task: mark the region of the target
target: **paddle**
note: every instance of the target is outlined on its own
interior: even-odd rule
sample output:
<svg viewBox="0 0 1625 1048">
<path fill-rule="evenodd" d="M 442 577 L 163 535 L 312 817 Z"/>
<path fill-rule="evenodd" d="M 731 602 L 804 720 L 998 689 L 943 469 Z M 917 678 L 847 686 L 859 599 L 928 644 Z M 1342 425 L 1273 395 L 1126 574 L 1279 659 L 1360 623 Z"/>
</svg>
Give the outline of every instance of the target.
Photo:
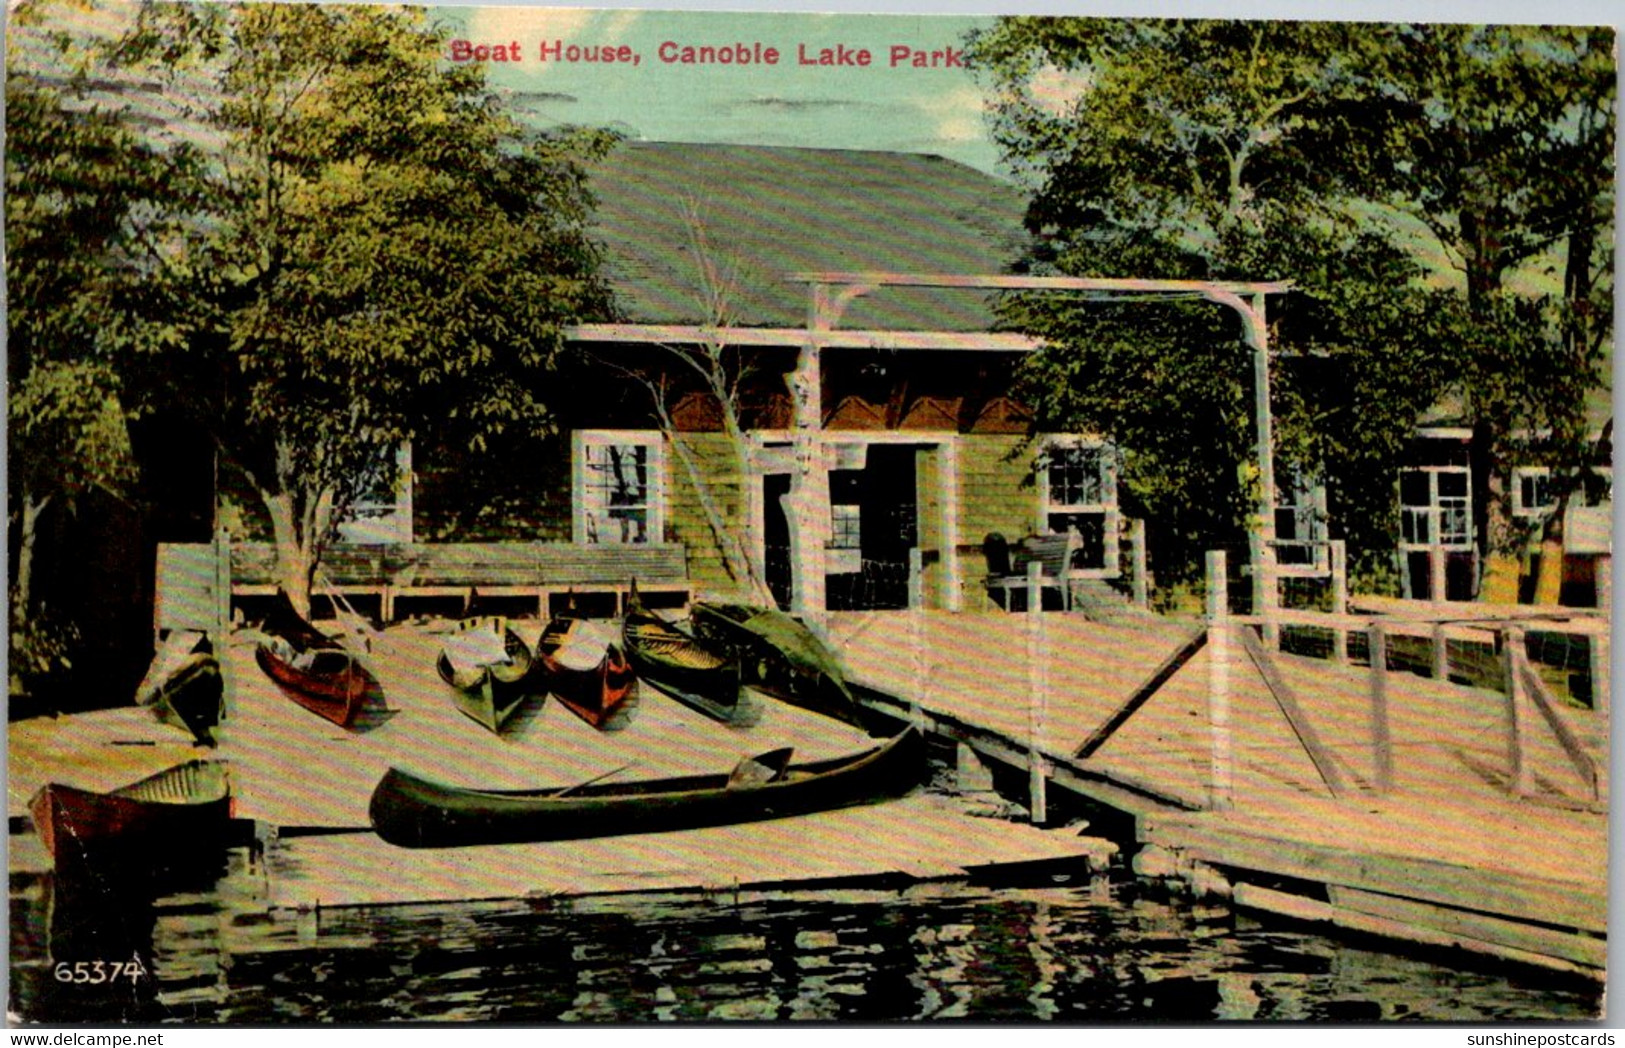
<svg viewBox="0 0 1625 1048">
<path fill-rule="evenodd" d="M 573 785 L 554 791 L 550 796 L 556 798 L 565 796 L 575 791 L 603 780 L 635 766 L 637 762 L 633 761 Z"/>
</svg>

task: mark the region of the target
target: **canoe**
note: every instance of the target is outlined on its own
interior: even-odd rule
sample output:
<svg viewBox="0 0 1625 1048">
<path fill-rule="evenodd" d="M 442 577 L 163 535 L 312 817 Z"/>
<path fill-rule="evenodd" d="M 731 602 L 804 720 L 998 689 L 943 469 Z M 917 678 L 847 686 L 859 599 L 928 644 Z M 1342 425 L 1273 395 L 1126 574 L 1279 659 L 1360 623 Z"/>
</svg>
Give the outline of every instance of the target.
<svg viewBox="0 0 1625 1048">
<path fill-rule="evenodd" d="M 295 703 L 344 728 L 351 727 L 358 711 L 368 696 L 378 688 L 376 680 L 359 659 L 336 641 L 321 633 L 299 616 L 285 596 L 279 592 L 280 600 L 261 626 L 267 637 L 257 646 L 256 660 L 261 669 L 285 690 Z"/>
<path fill-rule="evenodd" d="M 862 727 L 861 710 L 846 681 L 840 660 L 830 648 L 802 622 L 779 610 L 740 604 L 701 601 L 693 605 L 691 619 L 698 637 L 718 648 L 732 653 L 740 659 L 745 682 L 792 704 Z"/>
<path fill-rule="evenodd" d="M 600 782 L 573 787 L 511 791 L 478 790 L 438 784 L 393 767 L 374 789 L 369 808 L 372 827 L 384 841 L 403 847 L 424 848 L 565 840 L 659 832 L 767 820 L 870 803 L 903 794 L 921 782 L 926 770 L 924 740 L 912 726 L 884 744 L 856 755 L 799 765 L 788 764 L 788 750 L 745 760 L 733 772 L 618 784 Z"/>
<path fill-rule="evenodd" d="M 741 669 L 738 659 L 705 645 L 691 634 L 647 611 L 633 582 L 628 598 L 628 606 L 622 629 L 623 643 L 628 657 L 638 676 L 669 696 L 717 720 L 735 727 L 749 726 L 759 712 L 742 690 Z"/>
<path fill-rule="evenodd" d="M 612 628 L 592 620 L 576 618 L 554 618 L 543 630 L 536 649 L 536 668 L 548 693 L 594 728 L 606 730 L 616 726 L 617 714 L 627 708 L 636 695 L 637 679 L 622 647 L 616 643 Z"/>
<path fill-rule="evenodd" d="M 533 661 L 529 647 L 502 619 L 493 617 L 488 619 L 465 620 L 443 645 L 436 664 L 440 676 L 453 690 L 459 711 L 498 735 L 524 703 L 536 690 L 531 681 Z"/>
<path fill-rule="evenodd" d="M 46 784 L 31 800 L 30 809 L 37 835 L 59 866 L 113 851 L 132 851 L 157 861 L 166 845 L 191 846 L 223 831 L 230 817 L 230 789 L 225 765 L 217 761 L 193 760 L 105 794 L 57 783 Z"/>
<path fill-rule="evenodd" d="M 223 685 L 219 663 L 210 651 L 209 641 L 203 633 L 192 631 L 176 631 L 167 638 L 155 656 L 146 676 L 136 690 L 136 705 L 151 709 L 159 721 L 184 728 L 191 734 L 196 745 L 215 745 L 214 731 L 222 715 Z"/>
</svg>

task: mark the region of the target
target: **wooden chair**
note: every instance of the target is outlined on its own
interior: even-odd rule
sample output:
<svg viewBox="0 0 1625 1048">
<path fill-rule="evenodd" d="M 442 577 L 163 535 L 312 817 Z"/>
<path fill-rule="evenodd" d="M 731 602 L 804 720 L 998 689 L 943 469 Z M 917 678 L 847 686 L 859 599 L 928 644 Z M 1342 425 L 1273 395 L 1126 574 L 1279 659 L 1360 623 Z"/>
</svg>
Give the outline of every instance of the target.
<svg viewBox="0 0 1625 1048">
<path fill-rule="evenodd" d="M 1082 547 L 1082 537 L 1074 528 L 1065 533 L 1027 536 L 1012 548 L 1000 533 L 991 533 L 984 539 L 983 548 L 988 570 L 985 585 L 990 598 L 1003 610 L 1017 610 L 1010 596 L 1012 592 L 1026 593 L 1029 587 L 1028 571 L 1031 564 L 1039 565 L 1039 590 L 1057 590 L 1062 610 L 1071 610 L 1072 601 L 1069 575 L 1074 554 Z"/>
</svg>

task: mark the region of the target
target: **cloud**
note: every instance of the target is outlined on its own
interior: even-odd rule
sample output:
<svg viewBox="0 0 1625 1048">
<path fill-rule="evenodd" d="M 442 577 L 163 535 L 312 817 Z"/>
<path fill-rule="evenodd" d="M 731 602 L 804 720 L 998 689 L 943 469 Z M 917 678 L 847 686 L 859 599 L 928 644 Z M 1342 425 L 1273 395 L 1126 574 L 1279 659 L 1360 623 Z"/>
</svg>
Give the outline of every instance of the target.
<svg viewBox="0 0 1625 1048">
<path fill-rule="evenodd" d="M 541 40 L 564 39 L 595 43 L 619 43 L 644 13 L 636 10 L 598 10 L 574 8 L 482 7 L 474 10 L 468 20 L 469 39 L 480 41 L 518 40 L 523 44 Z"/>
<path fill-rule="evenodd" d="M 925 111 L 937 141 L 961 143 L 983 140 L 986 134 L 983 112 L 983 98 L 979 89 L 973 85 L 966 85 L 952 90 L 935 94 L 923 100 L 919 105 Z"/>
</svg>

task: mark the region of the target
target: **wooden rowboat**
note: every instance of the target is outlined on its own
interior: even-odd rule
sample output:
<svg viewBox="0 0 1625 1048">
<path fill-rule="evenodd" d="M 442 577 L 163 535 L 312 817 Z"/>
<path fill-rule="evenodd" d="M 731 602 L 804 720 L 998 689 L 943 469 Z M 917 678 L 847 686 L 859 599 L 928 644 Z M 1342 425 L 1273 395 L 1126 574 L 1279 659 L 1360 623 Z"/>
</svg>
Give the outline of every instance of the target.
<svg viewBox="0 0 1625 1048">
<path fill-rule="evenodd" d="M 58 783 L 47 784 L 32 797 L 30 809 L 36 833 L 59 867 L 112 851 L 139 853 L 157 859 L 167 845 L 190 847 L 222 831 L 230 818 L 230 788 L 225 766 L 218 761 L 194 760 L 104 794 Z"/>
<path fill-rule="evenodd" d="M 464 621 L 445 643 L 436 663 L 440 677 L 454 689 L 454 698 L 461 712 L 494 733 L 499 734 L 517 711 L 536 690 L 532 679 L 533 659 L 527 644 L 500 618 Z"/>
<path fill-rule="evenodd" d="M 537 645 L 536 664 L 547 691 L 562 704 L 595 728 L 605 730 L 619 726 L 617 714 L 626 709 L 636 696 L 637 680 L 625 652 L 615 641 L 613 631 L 602 624 L 579 618 L 555 618 L 545 627 Z"/>
<path fill-rule="evenodd" d="M 840 660 L 827 645 L 802 622 L 779 610 L 747 605 L 704 601 L 694 604 L 691 617 L 697 636 L 720 650 L 729 651 L 740 659 L 745 682 L 792 704 L 863 727 L 861 709 L 846 682 Z"/>
<path fill-rule="evenodd" d="M 262 625 L 267 637 L 257 647 L 256 660 L 261 669 L 282 687 L 295 703 L 344 728 L 351 727 L 362 704 L 378 687 L 377 681 L 356 656 L 337 642 L 321 633 L 299 616 L 285 596 L 279 592 L 280 602 Z"/>
<path fill-rule="evenodd" d="M 628 610 L 623 622 L 623 643 L 635 672 L 654 687 L 704 714 L 732 726 L 742 727 L 754 722 L 759 712 L 741 688 L 741 666 L 737 659 L 704 644 L 689 633 L 653 615 L 643 605 L 633 581 L 628 598 Z"/>
<path fill-rule="evenodd" d="M 135 704 L 152 709 L 159 721 L 185 728 L 199 745 L 215 745 L 214 732 L 222 715 L 223 685 L 219 664 L 209 649 L 209 642 L 203 633 L 191 631 L 175 631 L 160 647 L 146 676 L 136 690 Z"/>
<path fill-rule="evenodd" d="M 911 727 L 885 744 L 857 755 L 800 765 L 788 765 L 788 750 L 744 760 L 734 772 L 645 781 L 618 785 L 602 783 L 552 789 L 493 791 L 441 785 L 392 767 L 376 787 L 369 806 L 373 830 L 385 841 L 403 847 L 442 847 L 563 840 L 657 832 L 767 820 L 869 803 L 903 794 L 920 782 L 926 769 L 923 738 Z"/>
</svg>

